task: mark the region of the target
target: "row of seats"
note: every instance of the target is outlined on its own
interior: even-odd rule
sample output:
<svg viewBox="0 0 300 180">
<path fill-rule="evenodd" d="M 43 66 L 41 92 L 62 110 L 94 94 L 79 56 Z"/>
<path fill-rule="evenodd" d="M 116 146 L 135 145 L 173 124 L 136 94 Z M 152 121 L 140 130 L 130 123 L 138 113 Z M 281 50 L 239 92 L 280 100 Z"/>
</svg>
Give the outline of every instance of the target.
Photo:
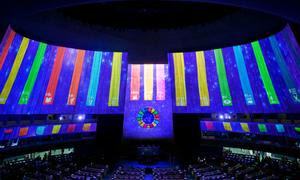
<svg viewBox="0 0 300 180">
<path fill-rule="evenodd" d="M 113 173 L 111 177 L 112 180 L 144 180 L 145 174 L 145 169 L 143 168 L 130 168 L 118 167 Z"/>
<path fill-rule="evenodd" d="M 174 168 L 154 168 L 153 170 L 153 174 L 154 180 L 183 180 L 187 179 L 186 174 L 185 176 L 184 170 L 183 170 L 178 167 Z"/>
</svg>

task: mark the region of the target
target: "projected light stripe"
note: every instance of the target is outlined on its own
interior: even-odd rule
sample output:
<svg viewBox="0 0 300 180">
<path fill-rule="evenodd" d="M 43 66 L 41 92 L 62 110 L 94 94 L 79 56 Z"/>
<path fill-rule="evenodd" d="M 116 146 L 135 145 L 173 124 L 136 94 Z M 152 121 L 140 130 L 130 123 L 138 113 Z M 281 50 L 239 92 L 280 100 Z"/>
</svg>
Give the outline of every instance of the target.
<svg viewBox="0 0 300 180">
<path fill-rule="evenodd" d="M 153 64 L 144 64 L 144 100 L 152 100 L 153 98 Z"/>
<path fill-rule="evenodd" d="M 242 87 L 244 95 L 246 102 L 247 105 L 255 105 L 255 102 L 252 90 L 248 76 L 248 75 L 245 63 L 244 57 L 242 53 L 242 50 L 240 46 L 234 46 L 233 48 L 236 62 L 240 79 L 240 80 Z"/>
<path fill-rule="evenodd" d="M 292 57 L 293 57 L 296 64 L 297 64 L 298 68 L 300 68 L 300 53 L 298 49 L 297 48 L 298 43 L 297 45 L 297 43 L 293 44 L 292 40 L 293 39 L 289 37 L 289 32 L 292 33 L 291 31 L 284 31 L 282 32 L 286 42 L 288 46 L 288 49 L 291 53 Z M 295 38 L 294 41 L 296 41 Z"/>
<path fill-rule="evenodd" d="M 156 64 L 156 100 L 165 100 L 165 71 L 164 66 L 166 65 L 162 64 Z"/>
<path fill-rule="evenodd" d="M 232 131 L 232 128 L 230 122 L 223 122 L 223 126 L 226 131 Z"/>
<path fill-rule="evenodd" d="M 32 66 L 27 80 L 23 90 L 21 96 L 19 100 L 19 104 L 27 104 L 29 99 L 34 85 L 43 60 L 44 56 L 47 46 L 47 44 L 43 43 L 39 43 L 39 45 L 34 61 Z"/>
<path fill-rule="evenodd" d="M 206 73 L 206 68 L 204 52 L 202 51 L 198 51 L 200 52 L 196 52 L 197 71 L 198 77 L 198 85 L 200 101 L 200 106 L 210 106 L 210 102 L 208 89 Z"/>
<path fill-rule="evenodd" d="M 256 41 L 251 43 L 253 48 L 256 59 L 256 60 L 261 77 L 269 100 L 270 104 L 279 104 L 279 101 L 277 96 L 273 85 L 267 68 L 265 61 L 260 45 L 258 41 Z"/>
<path fill-rule="evenodd" d="M 241 127 L 244 132 L 250 132 L 250 131 L 249 127 L 247 123 L 240 123 Z"/>
<path fill-rule="evenodd" d="M 130 100 L 139 100 L 140 96 L 140 65 L 138 64 L 132 64 L 131 67 L 130 89 Z"/>
<path fill-rule="evenodd" d="M 10 73 L 8 78 L 0 95 L 0 104 L 5 104 L 8 97 L 10 93 L 12 87 L 14 83 L 20 67 L 24 57 L 26 51 L 29 43 L 29 39 L 25 37 L 24 37 L 21 43 L 19 50 L 17 54 L 14 62 Z"/>
<path fill-rule="evenodd" d="M 223 106 L 232 106 L 232 101 L 230 93 L 230 91 L 227 79 L 226 71 L 223 58 L 222 50 L 220 49 L 215 49 L 214 52 L 216 60 L 216 64 L 218 77 L 220 86 L 220 88 L 222 99 Z"/>
<path fill-rule="evenodd" d="M 183 53 L 173 53 L 174 66 L 175 86 L 176 102 L 176 106 L 185 106 L 187 105 L 186 94 L 186 88 L 185 77 L 185 73 L 184 58 Z"/>
<path fill-rule="evenodd" d="M 73 73 L 72 78 L 70 89 L 69 88 L 68 103 L 66 104 L 71 105 L 76 105 L 76 99 L 77 97 L 79 84 L 81 75 L 84 58 L 85 54 L 85 50 L 78 50 L 78 52 L 77 56 Z"/>
<path fill-rule="evenodd" d="M 112 69 L 110 85 L 110 90 L 109 95 L 108 106 L 119 106 L 119 99 L 120 83 L 121 71 L 122 57 L 122 53 L 120 52 L 114 52 L 113 56 Z"/>
<path fill-rule="evenodd" d="M 288 67 L 278 46 L 278 43 L 275 37 L 273 36 L 269 37 L 269 39 L 270 42 L 273 50 L 275 54 L 275 60 L 279 66 L 280 70 L 281 73 L 290 94 L 293 101 L 293 102 L 298 103 L 300 103 L 300 98 L 299 94 L 297 90 L 297 86 L 296 86 L 288 69 Z"/>
<path fill-rule="evenodd" d="M 99 79 L 101 71 L 102 53 L 103 52 L 95 52 L 94 55 L 93 59 L 92 70 L 89 85 L 87 98 L 86 103 L 87 106 L 95 106 L 97 93 L 98 89 Z"/>
<path fill-rule="evenodd" d="M 1 53 L 0 60 L 0 70 L 1 70 L 4 63 L 10 47 L 11 47 L 13 41 L 16 34 L 16 32 L 11 29 L 9 30 L 9 35 L 7 39 L 5 44 Z M 4 42 L 4 39 L 3 40 Z"/>
<path fill-rule="evenodd" d="M 54 99 L 56 90 L 56 88 L 60 73 L 62 65 L 64 55 L 65 51 L 65 48 L 61 47 L 59 47 L 57 51 L 56 57 L 55 58 L 54 63 L 51 74 L 50 79 L 48 83 L 47 90 L 45 95 L 43 104 L 46 105 L 54 104 L 53 103 Z"/>
</svg>

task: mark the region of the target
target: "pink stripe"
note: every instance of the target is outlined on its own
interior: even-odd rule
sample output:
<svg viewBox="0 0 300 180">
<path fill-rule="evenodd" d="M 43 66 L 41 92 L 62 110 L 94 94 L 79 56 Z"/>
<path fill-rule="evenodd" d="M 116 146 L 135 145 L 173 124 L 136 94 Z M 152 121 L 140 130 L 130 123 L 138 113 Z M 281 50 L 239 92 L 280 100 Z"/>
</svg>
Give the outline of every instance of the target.
<svg viewBox="0 0 300 180">
<path fill-rule="evenodd" d="M 164 66 L 166 65 L 162 64 L 157 64 L 156 67 L 156 100 L 165 100 L 165 71 Z"/>
</svg>

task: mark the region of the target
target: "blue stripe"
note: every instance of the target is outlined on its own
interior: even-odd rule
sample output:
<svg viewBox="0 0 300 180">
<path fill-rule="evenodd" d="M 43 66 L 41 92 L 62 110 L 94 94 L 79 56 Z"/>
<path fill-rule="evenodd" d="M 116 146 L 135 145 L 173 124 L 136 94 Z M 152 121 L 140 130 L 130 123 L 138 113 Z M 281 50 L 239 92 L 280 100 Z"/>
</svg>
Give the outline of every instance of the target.
<svg viewBox="0 0 300 180">
<path fill-rule="evenodd" d="M 95 106 L 96 99 L 98 87 L 100 74 L 101 66 L 102 56 L 102 52 L 95 52 L 94 55 L 92 69 L 89 86 L 87 99 L 86 104 L 88 106 Z"/>
<path fill-rule="evenodd" d="M 235 58 L 237 65 L 239 75 L 243 91 L 247 106 L 248 105 L 255 105 L 255 102 L 249 79 L 248 76 L 246 67 L 244 58 L 242 52 L 242 50 L 240 46 L 234 46 L 233 48 L 234 50 Z"/>
<path fill-rule="evenodd" d="M 275 37 L 273 36 L 272 36 L 268 38 L 270 42 L 275 55 L 275 59 L 277 63 L 279 66 L 280 71 L 283 78 L 290 94 L 292 99 L 295 103 L 300 103 L 300 98 L 299 93 L 290 73 L 284 59 L 279 47 L 278 48 L 278 43 Z"/>
</svg>

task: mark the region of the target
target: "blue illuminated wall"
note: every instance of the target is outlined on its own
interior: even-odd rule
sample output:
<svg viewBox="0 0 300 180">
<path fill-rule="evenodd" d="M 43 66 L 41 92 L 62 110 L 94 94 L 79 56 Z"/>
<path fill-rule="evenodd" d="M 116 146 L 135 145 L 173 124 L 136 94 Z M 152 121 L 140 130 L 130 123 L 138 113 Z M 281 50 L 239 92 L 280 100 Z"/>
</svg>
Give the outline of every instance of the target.
<svg viewBox="0 0 300 180">
<path fill-rule="evenodd" d="M 204 51 L 190 52 L 177 52 L 168 54 L 171 78 L 172 80 L 173 112 L 178 113 L 207 113 L 224 112 L 247 113 L 278 113 L 282 112 L 289 113 L 300 113 L 300 50 L 289 25 L 280 32 L 267 38 L 252 42 L 252 43 L 223 48 Z"/>
<path fill-rule="evenodd" d="M 124 138 L 147 139 L 167 139 L 173 137 L 172 108 L 172 104 L 170 88 L 170 80 L 168 74 L 168 65 L 162 64 L 146 64 L 142 65 L 138 64 L 130 64 L 128 67 L 125 107 L 124 116 L 124 125 L 123 132 Z"/>
</svg>

